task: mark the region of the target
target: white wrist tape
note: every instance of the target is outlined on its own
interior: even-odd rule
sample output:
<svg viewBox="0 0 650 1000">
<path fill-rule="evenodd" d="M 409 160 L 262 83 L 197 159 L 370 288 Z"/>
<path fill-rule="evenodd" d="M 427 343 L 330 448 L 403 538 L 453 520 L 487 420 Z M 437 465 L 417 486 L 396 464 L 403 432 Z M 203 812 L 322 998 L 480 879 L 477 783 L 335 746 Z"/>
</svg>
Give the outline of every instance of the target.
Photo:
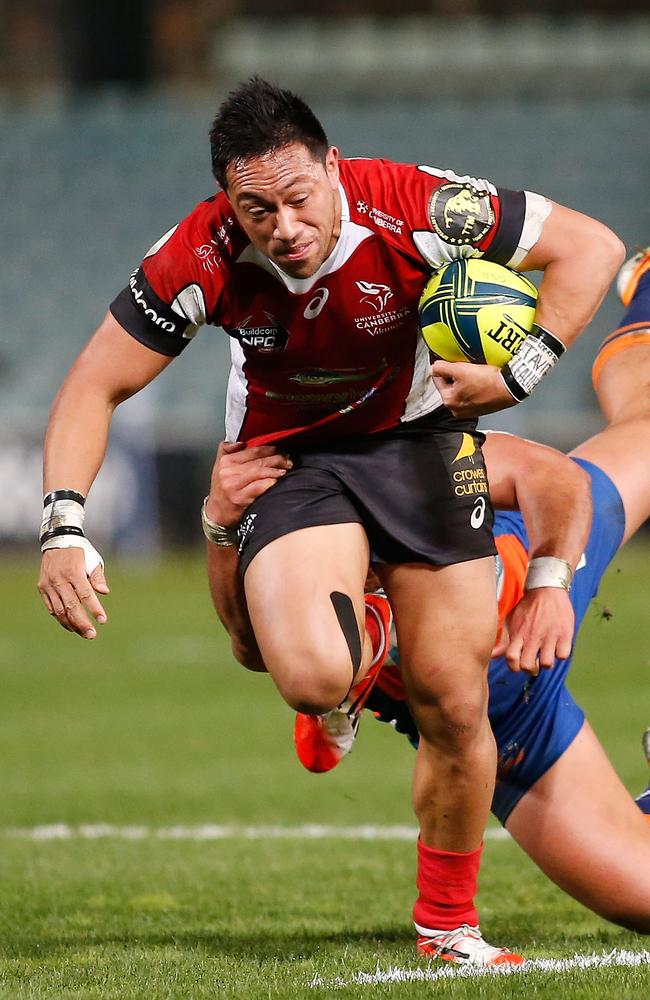
<svg viewBox="0 0 650 1000">
<path fill-rule="evenodd" d="M 206 497 L 201 508 L 201 519 L 203 532 L 207 540 L 219 547 L 232 547 L 237 546 L 239 541 L 238 534 L 238 526 L 230 527 L 226 527 L 218 524 L 209 519 L 206 512 L 206 506 L 208 501 L 208 497 Z"/>
<path fill-rule="evenodd" d="M 526 591 L 546 587 L 558 588 L 568 591 L 572 582 L 573 572 L 571 565 L 565 560 L 554 557 L 536 557 L 531 560 L 529 564 L 524 589 Z"/>
<path fill-rule="evenodd" d="M 83 550 L 86 570 L 88 576 L 99 566 L 105 566 L 101 556 L 94 547 L 86 538 L 83 531 L 85 497 L 75 490 L 61 489 L 48 493 L 44 499 L 44 509 L 40 532 L 41 552 L 56 548 L 78 547 Z"/>
<path fill-rule="evenodd" d="M 56 499 L 45 505 L 40 531 L 40 539 L 53 531 L 63 528 L 78 528 L 83 535 L 84 509 L 82 503 L 73 499 Z"/>
<path fill-rule="evenodd" d="M 519 402 L 528 397 L 546 374 L 553 368 L 566 349 L 562 342 L 549 331 L 536 325 L 521 344 L 517 352 L 502 370 L 501 375 L 511 395 Z"/>
<path fill-rule="evenodd" d="M 61 535 L 63 536 L 53 537 L 42 544 L 41 551 L 44 552 L 50 549 L 76 547 L 83 549 L 84 555 L 86 573 L 88 577 L 99 566 L 104 567 L 104 561 L 102 557 L 89 540 L 85 536 Z"/>
</svg>

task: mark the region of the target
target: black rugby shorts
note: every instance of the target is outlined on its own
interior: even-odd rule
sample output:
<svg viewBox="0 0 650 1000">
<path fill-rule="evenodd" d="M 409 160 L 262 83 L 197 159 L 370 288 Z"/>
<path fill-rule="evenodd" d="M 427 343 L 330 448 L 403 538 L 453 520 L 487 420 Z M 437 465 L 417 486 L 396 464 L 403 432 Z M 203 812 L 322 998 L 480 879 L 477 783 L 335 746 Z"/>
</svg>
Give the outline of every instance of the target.
<svg viewBox="0 0 650 1000">
<path fill-rule="evenodd" d="M 442 566 L 496 554 L 492 533 L 493 515 L 481 445 L 485 437 L 476 430 L 476 420 L 457 420 L 444 408 L 381 433 L 350 438 L 315 448 L 290 448 L 293 468 L 249 507 L 240 525 L 240 570 L 243 575 L 254 556 L 273 540 L 305 527 L 354 522 L 362 524 L 369 540 L 372 562 L 394 564 L 421 562 Z"/>
</svg>

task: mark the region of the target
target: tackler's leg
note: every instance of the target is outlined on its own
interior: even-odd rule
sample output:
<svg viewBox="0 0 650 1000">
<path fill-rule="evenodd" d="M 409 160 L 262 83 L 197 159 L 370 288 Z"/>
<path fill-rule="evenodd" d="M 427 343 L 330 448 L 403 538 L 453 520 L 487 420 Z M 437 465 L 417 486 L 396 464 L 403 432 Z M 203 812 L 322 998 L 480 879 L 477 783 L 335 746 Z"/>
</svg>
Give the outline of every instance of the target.
<svg viewBox="0 0 650 1000">
<path fill-rule="evenodd" d="M 618 291 L 628 308 L 619 327 L 601 344 L 593 369 L 594 387 L 608 425 L 605 430 L 574 449 L 573 455 L 593 462 L 611 478 L 620 493 L 625 511 L 626 523 L 623 541 L 627 540 L 650 515 L 650 463 L 647 458 L 650 447 L 650 249 L 637 255 L 622 268 Z"/>
<path fill-rule="evenodd" d="M 618 777 L 587 722 L 576 739 L 518 803 L 505 824 L 511 833 L 548 876 L 574 897 L 604 917 L 639 932 L 650 933 L 650 825 L 643 814 L 644 796 L 635 802 Z M 620 493 L 625 513 L 624 541 L 630 538 L 650 515 L 650 464 L 647 458 L 650 447 L 650 250 L 638 254 L 622 268 L 618 285 L 622 301 L 628 308 L 618 328 L 601 344 L 593 369 L 594 386 L 608 427 L 573 450 L 572 455 L 591 461 L 609 476 Z"/>
<path fill-rule="evenodd" d="M 578 736 L 558 760 L 533 786 L 514 808 L 506 823 L 507 829 L 535 862 L 557 885 L 600 916 L 640 933 L 650 933 L 650 825 L 618 777 L 589 725 L 586 721 Z"/>
</svg>

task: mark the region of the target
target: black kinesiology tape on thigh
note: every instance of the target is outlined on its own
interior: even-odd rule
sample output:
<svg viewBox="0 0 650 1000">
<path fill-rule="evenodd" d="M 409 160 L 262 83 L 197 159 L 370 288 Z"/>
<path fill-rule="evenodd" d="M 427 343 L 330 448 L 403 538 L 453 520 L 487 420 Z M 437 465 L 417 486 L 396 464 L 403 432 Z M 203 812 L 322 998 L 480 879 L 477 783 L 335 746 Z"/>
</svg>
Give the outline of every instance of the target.
<svg viewBox="0 0 650 1000">
<path fill-rule="evenodd" d="M 353 684 L 361 664 L 362 650 L 361 639 L 352 600 L 348 595 L 340 592 L 334 591 L 329 595 L 340 626 L 350 651 L 353 672 L 352 679 Z"/>
</svg>

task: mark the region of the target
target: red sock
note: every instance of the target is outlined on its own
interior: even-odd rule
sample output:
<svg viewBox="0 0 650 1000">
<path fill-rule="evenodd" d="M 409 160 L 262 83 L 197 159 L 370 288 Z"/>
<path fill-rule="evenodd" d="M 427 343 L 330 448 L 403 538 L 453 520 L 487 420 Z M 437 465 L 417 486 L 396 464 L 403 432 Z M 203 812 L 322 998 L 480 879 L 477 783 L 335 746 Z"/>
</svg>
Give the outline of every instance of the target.
<svg viewBox="0 0 650 1000">
<path fill-rule="evenodd" d="M 440 850 L 426 846 L 418 838 L 418 863 L 417 886 L 419 895 L 414 906 L 413 917 L 418 931 L 426 933 L 427 930 L 452 930 L 465 923 L 474 926 L 478 924 L 478 914 L 474 904 L 474 898 L 477 892 L 482 845 L 474 851 L 466 853 L 458 853 Z"/>
</svg>

